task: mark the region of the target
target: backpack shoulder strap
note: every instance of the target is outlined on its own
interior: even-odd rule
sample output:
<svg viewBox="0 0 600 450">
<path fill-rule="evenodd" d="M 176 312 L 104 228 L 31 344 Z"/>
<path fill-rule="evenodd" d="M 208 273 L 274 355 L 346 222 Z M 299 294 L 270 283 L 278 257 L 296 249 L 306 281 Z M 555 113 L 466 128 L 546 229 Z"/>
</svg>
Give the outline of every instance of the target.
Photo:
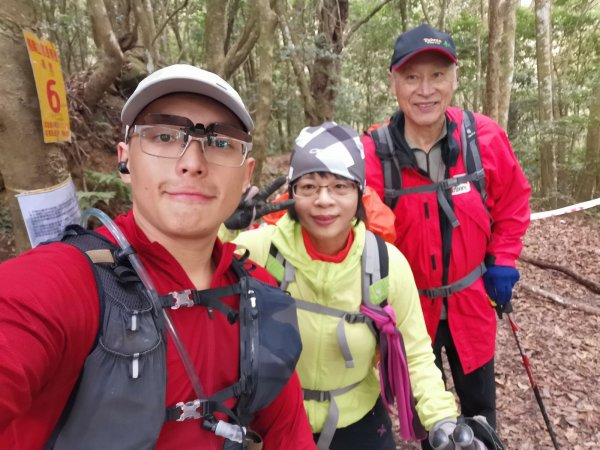
<svg viewBox="0 0 600 450">
<path fill-rule="evenodd" d="M 287 262 L 287 261 L 272 242 L 271 244 L 265 267 L 270 274 L 275 278 L 281 290 L 285 291 L 290 283 L 295 280 L 295 269 L 293 265 Z"/>
<path fill-rule="evenodd" d="M 389 125 L 385 124 L 371 132 L 371 136 L 375 144 L 376 150 L 376 154 L 381 161 L 384 183 L 384 203 L 393 210 L 398 202 L 398 196 L 393 193 L 401 189 L 402 185 L 400 167 L 394 151 L 394 145 L 389 130 Z"/>
<path fill-rule="evenodd" d="M 476 131 L 476 127 L 474 115 L 471 111 L 464 110 L 461 131 L 461 143 L 463 154 L 463 158 L 466 168 L 467 174 L 481 174 L 471 181 L 479 192 L 485 205 L 487 197 L 485 178 L 481 158 Z"/>
<path fill-rule="evenodd" d="M 362 302 L 372 305 L 381 305 L 387 300 L 388 294 L 388 282 L 389 264 L 387 248 L 384 240 L 378 235 L 366 229 L 365 242 L 362 258 Z"/>
</svg>

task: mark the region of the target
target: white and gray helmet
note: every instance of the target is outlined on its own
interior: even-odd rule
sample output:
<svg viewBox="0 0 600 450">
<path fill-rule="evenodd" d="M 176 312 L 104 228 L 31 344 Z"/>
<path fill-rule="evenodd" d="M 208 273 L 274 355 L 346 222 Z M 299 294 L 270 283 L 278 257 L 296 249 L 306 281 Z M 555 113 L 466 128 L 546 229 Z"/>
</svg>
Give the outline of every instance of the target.
<svg viewBox="0 0 600 450">
<path fill-rule="evenodd" d="M 340 125 L 334 122 L 325 122 L 319 126 L 303 128 L 296 139 L 290 162 L 288 178 L 290 184 L 307 173 L 322 172 L 330 173 L 344 177 L 356 182 L 362 192 L 365 186 L 365 175 L 364 152 L 362 144 L 358 135 L 352 128 Z"/>
</svg>

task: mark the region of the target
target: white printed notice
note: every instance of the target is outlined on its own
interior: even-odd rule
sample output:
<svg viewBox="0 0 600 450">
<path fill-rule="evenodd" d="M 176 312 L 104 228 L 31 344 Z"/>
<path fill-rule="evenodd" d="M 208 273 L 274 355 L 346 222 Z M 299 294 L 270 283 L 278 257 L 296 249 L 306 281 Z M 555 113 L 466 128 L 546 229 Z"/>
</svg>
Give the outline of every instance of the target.
<svg viewBox="0 0 600 450">
<path fill-rule="evenodd" d="M 48 188 L 24 192 L 17 195 L 18 201 L 32 247 L 34 247 L 43 242 L 58 237 L 69 224 L 79 223 L 81 215 L 73 182 L 70 178 L 57 185 Z"/>
</svg>

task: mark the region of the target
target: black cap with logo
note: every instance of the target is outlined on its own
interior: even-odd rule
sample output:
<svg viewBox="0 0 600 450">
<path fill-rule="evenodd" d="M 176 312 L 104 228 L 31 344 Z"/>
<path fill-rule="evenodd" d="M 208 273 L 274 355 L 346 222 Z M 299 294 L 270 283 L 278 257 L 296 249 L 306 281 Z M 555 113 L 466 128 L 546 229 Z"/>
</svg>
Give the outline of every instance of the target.
<svg viewBox="0 0 600 450">
<path fill-rule="evenodd" d="M 390 71 L 396 70 L 413 57 L 421 53 L 429 51 L 436 51 L 443 54 L 455 63 L 457 62 L 457 58 L 455 46 L 453 41 L 449 34 L 438 30 L 427 24 L 423 24 L 419 26 L 401 34 L 396 41 L 393 54 L 391 60 Z"/>
</svg>

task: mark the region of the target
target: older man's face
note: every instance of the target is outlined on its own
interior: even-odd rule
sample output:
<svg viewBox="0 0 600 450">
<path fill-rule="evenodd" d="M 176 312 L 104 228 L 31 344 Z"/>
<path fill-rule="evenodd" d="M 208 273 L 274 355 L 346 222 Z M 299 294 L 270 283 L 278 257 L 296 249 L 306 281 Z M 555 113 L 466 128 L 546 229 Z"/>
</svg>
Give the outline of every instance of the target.
<svg viewBox="0 0 600 450">
<path fill-rule="evenodd" d="M 448 58 L 436 52 L 426 52 L 414 57 L 391 74 L 391 88 L 400 108 L 405 113 L 405 125 L 415 130 L 441 126 L 444 120 L 444 116 L 447 108 L 457 87 L 457 72 L 456 65 Z"/>
</svg>

